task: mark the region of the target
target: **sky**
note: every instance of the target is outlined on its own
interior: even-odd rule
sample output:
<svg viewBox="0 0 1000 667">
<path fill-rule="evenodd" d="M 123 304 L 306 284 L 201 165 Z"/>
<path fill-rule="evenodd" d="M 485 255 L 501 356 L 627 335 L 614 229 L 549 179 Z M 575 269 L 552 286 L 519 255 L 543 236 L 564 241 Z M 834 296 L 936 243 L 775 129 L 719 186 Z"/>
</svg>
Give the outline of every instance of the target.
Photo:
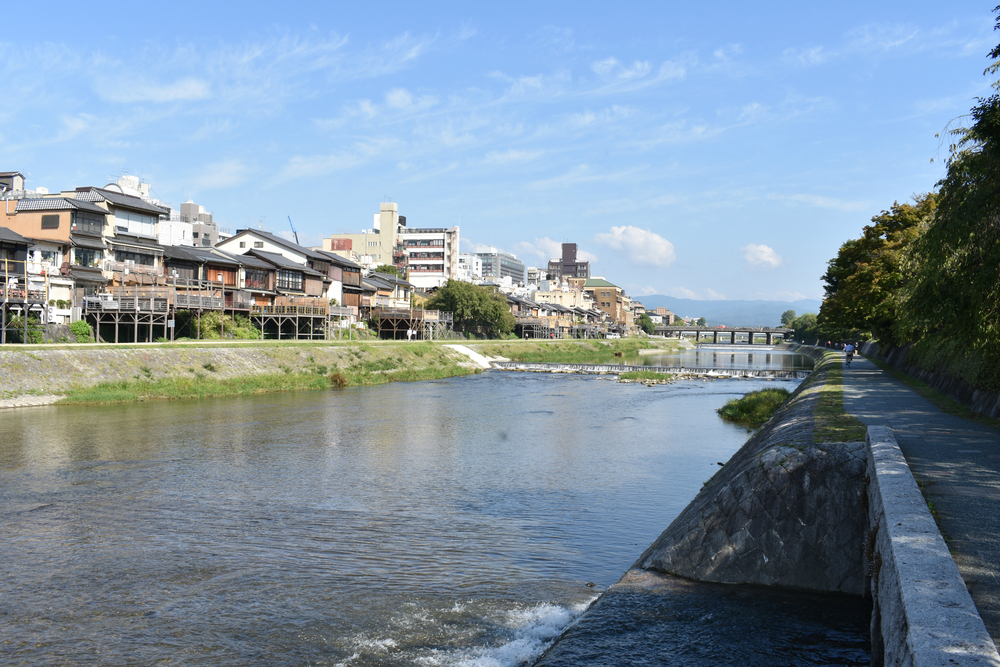
<svg viewBox="0 0 1000 667">
<path fill-rule="evenodd" d="M 6 93 L 0 107 L 0 170 L 26 173 L 29 189 L 65 190 L 87 185 L 101 186 L 128 172 L 146 180 L 157 198 L 176 207 L 191 198 L 232 231 L 253 226 L 290 236 L 289 215 L 304 245 L 319 245 L 324 236 L 368 228 L 382 201 L 395 201 L 411 227 L 460 227 L 463 251 L 488 244 L 512 252 L 530 266 L 544 266 L 564 242 L 576 242 L 595 275 L 602 275 L 634 297 L 653 294 L 699 299 L 820 299 L 826 262 L 878 212 L 932 189 L 944 173 L 949 129 L 960 126 L 977 98 L 991 93 L 986 54 L 999 42 L 990 1 L 793 3 L 575 2 L 283 3 L 87 3 L 34 3 L 22 27 L 9 24 L 0 34 L 0 72 Z"/>
</svg>

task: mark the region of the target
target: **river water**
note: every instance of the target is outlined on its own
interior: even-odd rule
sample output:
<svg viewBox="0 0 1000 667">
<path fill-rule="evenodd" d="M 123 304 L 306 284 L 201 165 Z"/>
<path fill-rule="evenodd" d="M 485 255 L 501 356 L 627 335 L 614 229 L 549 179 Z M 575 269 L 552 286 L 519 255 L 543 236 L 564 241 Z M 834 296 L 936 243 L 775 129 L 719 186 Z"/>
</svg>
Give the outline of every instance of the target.
<svg viewBox="0 0 1000 667">
<path fill-rule="evenodd" d="M 516 665 L 530 661 L 601 592 L 616 580 L 747 437 L 745 430 L 722 422 L 713 412 L 730 398 L 773 381 L 686 381 L 664 386 L 621 385 L 600 377 L 495 372 L 462 378 L 330 391 L 100 407 L 48 407 L 0 412 L 0 660 L 3 664 L 330 665 Z M 867 620 L 840 615 L 831 627 L 861 645 Z"/>
</svg>

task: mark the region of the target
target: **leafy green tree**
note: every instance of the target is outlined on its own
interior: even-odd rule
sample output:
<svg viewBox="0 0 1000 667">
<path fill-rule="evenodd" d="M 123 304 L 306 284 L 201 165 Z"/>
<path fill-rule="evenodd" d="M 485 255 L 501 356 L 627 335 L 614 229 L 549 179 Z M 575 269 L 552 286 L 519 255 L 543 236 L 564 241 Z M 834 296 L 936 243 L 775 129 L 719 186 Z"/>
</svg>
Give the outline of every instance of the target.
<svg viewBox="0 0 1000 667">
<path fill-rule="evenodd" d="M 450 280 L 438 290 L 436 294 L 424 304 L 427 309 L 444 311 L 453 313 L 455 329 L 460 331 L 481 333 L 494 337 L 511 333 L 516 325 L 516 321 L 504 296 L 488 288 L 457 280 Z"/>
<path fill-rule="evenodd" d="M 647 313 L 643 313 L 639 318 L 637 322 L 638 326 L 646 333 L 650 335 L 655 334 L 655 324 Z"/>
<path fill-rule="evenodd" d="M 699 326 L 706 326 L 707 323 L 706 318 L 702 317 L 697 320 L 696 325 Z"/>
<path fill-rule="evenodd" d="M 796 318 L 796 310 L 789 309 L 782 313 L 780 321 L 782 325 L 788 327 L 793 323 Z"/>
<path fill-rule="evenodd" d="M 891 209 L 872 217 L 872 224 L 864 227 L 862 237 L 844 242 L 837 256 L 830 261 L 823 277 L 826 293 L 818 318 L 818 323 L 826 336 L 839 339 L 872 337 L 892 345 L 899 345 L 896 328 L 900 291 L 914 273 L 908 258 L 910 247 L 934 219 L 940 197 L 933 193 L 916 196 L 914 205 L 894 203 Z"/>
<path fill-rule="evenodd" d="M 380 273 L 393 275 L 399 277 L 403 277 L 401 272 L 396 266 L 387 264 L 383 264 L 377 266 L 374 270 L 375 272 Z"/>
<path fill-rule="evenodd" d="M 806 313 L 795 318 L 789 325 L 795 332 L 793 337 L 797 340 L 808 343 L 814 343 L 823 336 L 817 323 L 817 314 L 813 313 Z"/>
</svg>

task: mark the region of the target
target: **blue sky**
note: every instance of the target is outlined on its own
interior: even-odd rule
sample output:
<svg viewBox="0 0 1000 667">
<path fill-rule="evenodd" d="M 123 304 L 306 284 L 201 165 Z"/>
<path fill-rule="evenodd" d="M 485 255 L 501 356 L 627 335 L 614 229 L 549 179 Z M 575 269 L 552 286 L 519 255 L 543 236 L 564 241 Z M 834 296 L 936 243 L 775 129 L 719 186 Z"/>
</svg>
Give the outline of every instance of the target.
<svg viewBox="0 0 1000 667">
<path fill-rule="evenodd" d="M 0 107 L 0 169 L 29 173 L 29 186 L 55 190 L 108 183 L 123 170 L 146 178 L 157 197 L 176 206 L 191 197 L 232 230 L 258 224 L 285 233 L 289 214 L 305 244 L 318 244 L 324 235 L 369 227 L 380 202 L 391 197 L 412 226 L 461 226 L 463 250 L 487 243 L 512 251 L 530 265 L 543 265 L 562 241 L 576 242 L 595 270 L 636 296 L 655 293 L 688 298 L 765 299 L 821 298 L 824 264 L 879 211 L 935 186 L 947 151 L 936 136 L 990 92 L 986 54 L 999 40 L 989 2 L 948 2 L 744 3 L 621 2 L 479 3 L 185 3 L 33 5 L 22 26 L 9 23 L 0 35 L 0 66 L 7 100 Z"/>
</svg>

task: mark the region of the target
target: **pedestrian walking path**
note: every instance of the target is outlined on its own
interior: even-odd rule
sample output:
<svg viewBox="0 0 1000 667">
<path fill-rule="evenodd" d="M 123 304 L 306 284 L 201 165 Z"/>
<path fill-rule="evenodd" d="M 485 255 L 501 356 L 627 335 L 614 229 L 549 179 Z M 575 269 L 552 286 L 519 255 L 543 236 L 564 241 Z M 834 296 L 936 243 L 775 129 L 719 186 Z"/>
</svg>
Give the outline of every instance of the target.
<svg viewBox="0 0 1000 667">
<path fill-rule="evenodd" d="M 952 551 L 959 569 L 986 626 L 995 642 L 1000 643 L 1000 431 L 941 412 L 938 408 L 865 358 L 856 356 L 851 366 L 844 368 L 844 409 L 868 425 L 882 425 L 891 427 L 916 479 L 925 483 L 924 491 L 940 514 L 939 523 Z"/>
</svg>

